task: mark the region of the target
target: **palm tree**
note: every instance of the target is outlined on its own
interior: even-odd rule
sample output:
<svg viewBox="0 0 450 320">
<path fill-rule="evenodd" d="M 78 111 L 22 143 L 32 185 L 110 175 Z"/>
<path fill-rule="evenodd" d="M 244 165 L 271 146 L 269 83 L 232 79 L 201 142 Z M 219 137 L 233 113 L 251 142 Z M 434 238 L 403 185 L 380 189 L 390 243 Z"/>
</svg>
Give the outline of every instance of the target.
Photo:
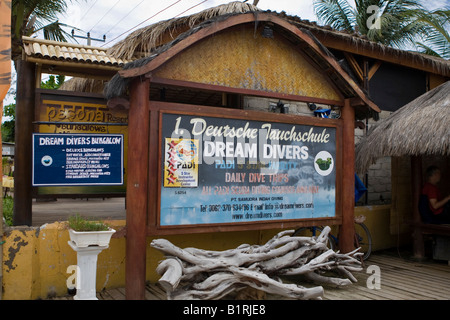
<svg viewBox="0 0 450 320">
<path fill-rule="evenodd" d="M 347 0 L 314 0 L 314 8 L 320 22 L 329 25 L 335 29 L 365 35 L 370 40 L 386 45 L 401 48 L 415 47 L 419 51 L 448 58 L 450 54 L 448 28 L 450 24 L 450 10 L 446 9 L 442 10 L 429 11 L 417 0 L 355 0 L 354 6 Z"/>
<path fill-rule="evenodd" d="M 11 23 L 11 39 L 12 59 L 15 61 L 21 57 L 21 36 L 30 36 L 42 30 L 45 39 L 61 41 L 67 41 L 67 37 L 71 37 L 71 35 L 63 30 L 61 27 L 68 26 L 58 21 L 58 15 L 66 12 L 67 5 L 65 0 L 12 0 L 12 7 L 11 12 L 12 16 Z"/>
<path fill-rule="evenodd" d="M 427 34 L 422 41 L 417 41 L 416 44 L 418 47 L 422 49 L 422 52 L 430 55 L 441 57 L 446 59 L 450 59 L 450 36 L 449 32 L 450 26 L 450 9 L 442 10 L 438 9 L 438 10 L 433 11 L 431 15 L 425 14 L 420 17 L 426 24 L 430 26 L 429 30 Z"/>
</svg>

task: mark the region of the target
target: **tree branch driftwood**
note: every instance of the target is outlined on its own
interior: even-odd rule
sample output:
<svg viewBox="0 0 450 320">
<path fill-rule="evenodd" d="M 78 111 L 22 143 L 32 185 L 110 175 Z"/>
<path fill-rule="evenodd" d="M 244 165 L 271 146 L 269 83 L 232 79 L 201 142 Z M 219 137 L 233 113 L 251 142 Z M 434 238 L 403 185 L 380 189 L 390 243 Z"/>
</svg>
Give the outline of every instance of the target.
<svg viewBox="0 0 450 320">
<path fill-rule="evenodd" d="M 321 286 L 307 288 L 300 285 L 289 283 L 283 283 L 279 276 L 303 275 L 307 279 L 319 284 L 345 286 L 357 281 L 351 272 L 362 270 L 358 249 L 350 253 L 342 254 L 329 249 L 326 244 L 330 228 L 326 226 L 318 237 L 307 237 L 289 236 L 295 231 L 291 230 L 280 232 L 264 245 L 252 245 L 244 244 L 234 249 L 222 251 L 211 251 L 194 248 L 181 249 L 165 239 L 156 239 L 152 241 L 151 246 L 165 254 L 166 259 L 160 262 L 156 270 L 161 276 L 159 282 L 165 290 L 169 299 L 219 299 L 233 292 L 249 287 L 269 293 L 279 295 L 291 299 L 322 299 L 324 291 Z M 324 274 L 328 271 L 335 271 L 345 278 L 331 277 Z"/>
</svg>

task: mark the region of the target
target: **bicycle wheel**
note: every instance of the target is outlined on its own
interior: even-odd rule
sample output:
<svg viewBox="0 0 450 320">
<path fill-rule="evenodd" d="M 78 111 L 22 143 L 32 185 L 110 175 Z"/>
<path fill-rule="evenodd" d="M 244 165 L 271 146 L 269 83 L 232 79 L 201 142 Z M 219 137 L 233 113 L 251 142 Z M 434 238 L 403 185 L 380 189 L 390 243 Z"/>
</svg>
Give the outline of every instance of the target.
<svg viewBox="0 0 450 320">
<path fill-rule="evenodd" d="M 321 233 L 323 229 L 322 227 L 302 227 L 298 229 L 297 229 L 292 236 L 295 236 L 318 237 Z M 336 245 L 333 238 L 329 235 L 328 236 L 328 240 L 326 244 L 328 248 L 332 249 L 334 252 Z"/>
<path fill-rule="evenodd" d="M 372 240 L 371 235 L 367 227 L 364 223 L 355 223 L 355 246 L 356 248 L 361 247 L 360 252 L 363 253 L 363 257 L 362 255 L 363 260 L 367 260 L 369 257 L 371 253 L 372 247 Z"/>
</svg>

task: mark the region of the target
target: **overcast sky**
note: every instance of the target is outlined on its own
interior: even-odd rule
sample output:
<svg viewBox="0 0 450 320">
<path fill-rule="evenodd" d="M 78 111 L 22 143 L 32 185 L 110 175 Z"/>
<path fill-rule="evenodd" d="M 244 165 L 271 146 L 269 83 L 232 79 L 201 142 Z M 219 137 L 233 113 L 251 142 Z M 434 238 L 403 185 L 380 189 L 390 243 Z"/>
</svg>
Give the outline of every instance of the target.
<svg viewBox="0 0 450 320">
<path fill-rule="evenodd" d="M 76 33 L 85 36 L 88 31 L 92 38 L 101 39 L 106 35 L 106 43 L 93 41 L 91 45 L 109 47 L 116 42 L 125 38 L 127 34 L 135 30 L 162 20 L 170 19 L 177 16 L 185 16 L 213 7 L 230 2 L 226 0 L 126 0 L 78 0 L 78 2 L 74 2 L 69 8 L 66 15 L 61 17 L 60 21 L 83 30 Z M 259 0 L 258 7 L 263 10 L 286 11 L 288 14 L 297 15 L 304 19 L 316 20 L 313 11 L 312 4 L 312 0 Z M 77 40 L 81 43 L 85 44 L 87 40 Z M 253 0 L 249 0 L 248 3 L 253 3 Z"/>
</svg>

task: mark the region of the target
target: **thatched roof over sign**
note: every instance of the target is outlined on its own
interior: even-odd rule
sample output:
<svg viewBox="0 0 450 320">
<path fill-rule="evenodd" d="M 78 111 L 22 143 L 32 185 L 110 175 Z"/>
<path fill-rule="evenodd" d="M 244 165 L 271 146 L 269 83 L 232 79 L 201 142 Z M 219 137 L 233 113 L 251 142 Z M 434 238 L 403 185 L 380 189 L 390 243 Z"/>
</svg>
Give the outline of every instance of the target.
<svg viewBox="0 0 450 320">
<path fill-rule="evenodd" d="M 422 95 L 404 106 L 395 112 L 388 118 L 378 122 L 368 134 L 356 145 L 356 168 L 358 173 L 365 173 L 371 164 L 375 163 L 378 158 L 389 156 L 445 155 L 443 156 L 450 156 L 450 81 L 447 82 Z"/>
<path fill-rule="evenodd" d="M 123 40 L 117 43 L 107 50 L 107 54 L 113 56 L 117 59 L 132 61 L 152 55 L 154 51 L 164 45 L 173 41 L 181 34 L 191 29 L 195 26 L 210 19 L 220 16 L 261 11 L 257 7 L 251 4 L 236 1 L 207 9 L 192 15 L 164 20 L 142 28 L 135 31 L 130 34 Z M 89 92 L 95 92 L 99 93 L 103 91 L 103 83 L 92 79 L 74 78 L 66 81 L 60 89 L 63 90 Z"/>
<path fill-rule="evenodd" d="M 405 59 L 417 65 L 422 66 L 438 74 L 445 76 L 450 76 L 450 61 L 415 52 L 397 49 L 378 43 L 370 41 L 366 36 L 348 32 L 335 30 L 328 26 L 320 26 L 315 22 L 288 15 L 284 12 L 280 13 L 268 10 L 264 11 L 249 3 L 244 3 L 239 1 L 236 1 L 210 8 L 189 16 L 181 17 L 165 20 L 137 30 L 132 33 L 109 49 L 107 53 L 121 59 L 133 60 L 147 56 L 160 46 L 174 40 L 177 36 L 186 31 L 201 23 L 219 16 L 234 14 L 243 14 L 251 12 L 260 13 L 270 13 L 295 25 L 299 28 L 308 30 L 326 46 L 325 42 L 330 42 L 337 41 L 348 48 L 355 48 L 356 51 L 363 50 L 369 51 L 375 56 L 382 58 L 391 57 L 402 65 Z"/>
<path fill-rule="evenodd" d="M 109 49 L 108 53 L 117 57 L 127 57 L 128 60 L 133 60 L 147 56 L 154 50 L 164 44 L 173 40 L 186 31 L 203 22 L 219 16 L 233 14 L 237 14 L 260 11 L 257 7 L 251 4 L 236 1 L 210 8 L 189 16 L 174 18 L 162 21 L 137 30 L 128 35 L 125 39 L 119 42 Z"/>
<path fill-rule="evenodd" d="M 348 49 L 355 50 L 355 53 L 407 66 L 413 65 L 437 74 L 450 77 L 450 61 L 418 53 L 391 48 L 384 45 L 369 41 L 367 37 L 334 30 L 328 26 L 320 26 L 313 22 L 294 16 L 290 16 L 283 12 L 262 11 L 252 4 L 236 1 L 210 8 L 190 16 L 175 18 L 159 22 L 137 30 L 107 50 L 107 54 L 123 60 L 134 60 L 151 55 L 157 48 L 174 40 L 181 34 L 210 19 L 228 14 L 243 14 L 251 12 L 259 13 L 266 12 L 277 16 L 298 27 L 309 31 L 326 46 L 331 48 L 335 44 L 344 46 Z M 93 84 L 91 79 L 73 79 L 64 84 L 62 89 L 67 90 L 92 92 L 98 85 Z"/>
<path fill-rule="evenodd" d="M 297 48 L 321 70 L 328 76 L 331 81 L 345 98 L 358 98 L 357 117 L 365 117 L 367 112 L 366 106 L 378 112 L 379 108 L 372 102 L 361 88 L 344 69 L 344 68 L 328 49 L 319 42 L 309 30 L 297 27 L 271 13 L 253 13 L 242 14 L 228 14 L 215 17 L 201 23 L 181 34 L 174 40 L 159 47 L 153 51 L 151 55 L 126 64 L 122 70 L 112 78 L 105 88 L 104 94 L 107 100 L 126 95 L 129 81 L 136 77 L 148 75 L 174 56 L 195 43 L 215 34 L 220 31 L 239 25 L 250 24 L 268 23 L 271 29 L 281 34 L 290 42 L 292 46 Z"/>
</svg>

